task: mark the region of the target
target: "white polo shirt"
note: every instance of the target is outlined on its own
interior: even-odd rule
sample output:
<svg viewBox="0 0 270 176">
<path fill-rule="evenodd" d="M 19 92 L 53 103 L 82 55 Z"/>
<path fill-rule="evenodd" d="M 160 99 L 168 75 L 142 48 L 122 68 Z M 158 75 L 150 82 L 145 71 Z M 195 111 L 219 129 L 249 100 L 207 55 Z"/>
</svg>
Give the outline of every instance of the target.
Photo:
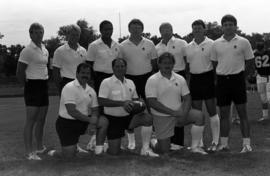
<svg viewBox="0 0 270 176">
<path fill-rule="evenodd" d="M 123 83 L 113 75 L 113 76 L 110 77 L 103 80 L 100 86 L 99 93 L 99 97 L 104 98 L 106 98 L 112 100 L 120 101 L 131 100 L 135 98 L 138 98 L 135 85 L 132 80 L 124 78 L 124 79 Z M 122 107 L 104 107 L 104 112 L 105 114 L 114 116 L 121 117 L 129 115 L 129 113 Z"/>
<path fill-rule="evenodd" d="M 235 74 L 239 73 L 245 69 L 245 60 L 248 60 L 253 58 L 254 57 L 252 49 L 250 44 L 248 40 L 240 36 L 236 35 L 234 38 L 229 41 L 225 40 L 223 36 L 218 39 L 214 41 L 211 54 L 211 60 L 219 62 L 216 69 L 216 73 L 220 75 L 224 75 Z"/>
<path fill-rule="evenodd" d="M 42 43 L 42 47 L 40 49 L 34 42 L 30 41 L 32 42 L 22 50 L 20 54 L 19 61 L 18 59 L 19 62 L 27 64 L 26 73 L 26 79 L 39 79 L 44 80 L 48 79 L 48 70 L 47 66 L 49 53 L 48 52 L 44 45 Z"/>
<path fill-rule="evenodd" d="M 202 73 L 207 72 L 213 69 L 213 67 L 211 59 L 211 51 L 213 43 L 213 40 L 212 40 L 207 37 L 205 37 L 205 40 L 199 44 L 197 44 L 194 40 L 192 41 L 185 47 L 184 52 L 185 55 L 189 64 L 190 69 L 190 73 L 194 74 L 198 74 Z"/>
<path fill-rule="evenodd" d="M 147 99 L 148 98 L 157 98 L 157 102 L 158 101 L 167 107 L 173 110 L 178 110 L 180 107 L 182 103 L 181 102 L 181 96 L 184 96 L 190 93 L 190 92 L 185 79 L 180 75 L 173 72 L 172 73 L 170 80 L 165 77 L 163 77 L 161 73 L 157 72 L 148 79 L 147 81 L 145 90 Z M 165 114 L 155 110 L 155 109 L 151 108 L 151 112 L 155 115 L 162 116 L 170 116 L 167 114 Z"/>
<path fill-rule="evenodd" d="M 94 71 L 96 71 L 111 74 L 113 73 L 112 68 L 112 61 L 117 58 L 121 58 L 120 51 L 120 45 L 116 42 L 112 40 L 111 46 L 109 47 L 103 42 L 101 38 L 100 38 L 96 40 L 89 45 L 87 53 L 87 60 L 93 62 L 93 67 Z"/>
<path fill-rule="evenodd" d="M 75 79 L 75 80 L 68 83 L 63 88 L 60 100 L 59 113 L 60 116 L 67 119 L 75 120 L 75 118 L 74 118 L 68 114 L 65 104 L 74 104 L 76 105 L 76 109 L 86 116 L 91 115 L 91 108 L 98 107 L 97 95 L 93 88 L 92 88 L 88 85 L 87 84 L 85 89 L 80 85 L 77 79 Z"/>
<path fill-rule="evenodd" d="M 65 78 L 75 79 L 76 77 L 76 72 L 77 66 L 81 63 L 85 62 L 87 54 L 85 49 L 78 44 L 78 47 L 76 51 L 69 46 L 68 43 L 65 43 L 65 44 L 57 48 L 55 52 L 54 53 L 53 62 L 53 66 L 59 68 L 60 70 L 61 77 L 67 77 Z"/>
<path fill-rule="evenodd" d="M 139 44 L 137 46 L 133 43 L 128 39 L 127 39 L 120 44 L 120 47 L 122 58 L 126 60 L 127 62 L 127 74 L 132 75 L 142 75 L 152 71 L 152 69 L 151 60 L 157 58 L 157 53 L 154 45 L 152 41 L 147 39 L 143 37 Z"/>
<path fill-rule="evenodd" d="M 183 56 L 184 58 L 184 54 L 183 52 L 184 48 L 187 44 L 188 43 L 184 40 L 173 37 L 168 41 L 167 45 L 166 45 L 161 41 L 156 45 L 156 49 L 158 54 L 158 57 L 163 54 L 163 53 L 168 52 L 174 55 L 175 60 L 174 71 L 177 72 L 185 70 L 185 64 L 186 66 Z"/>
</svg>

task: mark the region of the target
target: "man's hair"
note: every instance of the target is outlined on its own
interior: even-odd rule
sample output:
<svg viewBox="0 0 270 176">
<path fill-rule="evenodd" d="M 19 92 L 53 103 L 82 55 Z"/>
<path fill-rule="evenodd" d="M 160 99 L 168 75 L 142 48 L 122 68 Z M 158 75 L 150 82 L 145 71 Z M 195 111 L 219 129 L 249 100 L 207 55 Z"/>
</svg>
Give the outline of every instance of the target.
<svg viewBox="0 0 270 176">
<path fill-rule="evenodd" d="M 133 19 L 129 22 L 128 27 L 129 29 L 131 25 L 134 24 L 140 25 L 142 28 L 143 30 L 144 28 L 144 26 L 141 20 L 137 19 Z"/>
<path fill-rule="evenodd" d="M 171 27 L 172 31 L 173 29 L 172 25 L 168 22 L 165 22 L 163 23 L 159 26 L 159 31 L 160 31 L 162 27 L 167 26 Z"/>
<path fill-rule="evenodd" d="M 30 35 L 34 30 L 40 30 L 40 29 L 44 31 L 44 27 L 39 23 L 35 22 L 36 23 L 32 23 L 30 26 L 29 31 Z"/>
<path fill-rule="evenodd" d="M 260 42 L 256 42 L 256 49 L 260 51 L 264 49 L 265 45 L 266 44 L 262 41 L 258 41 Z"/>
<path fill-rule="evenodd" d="M 111 22 L 107 20 L 104 20 L 100 23 L 99 28 L 100 32 L 103 28 L 103 26 L 106 26 L 104 25 L 109 24 L 113 26 Z"/>
<path fill-rule="evenodd" d="M 194 28 L 192 27 L 196 25 L 200 25 L 205 29 L 206 28 L 205 24 L 201 19 L 197 19 L 199 20 L 195 20 L 192 24 L 191 27 Z"/>
<path fill-rule="evenodd" d="M 69 35 L 72 31 L 76 31 L 80 33 L 81 33 L 81 28 L 76 24 L 72 24 L 68 26 L 68 33 Z"/>
<path fill-rule="evenodd" d="M 88 68 L 91 72 L 91 66 L 89 64 L 85 63 L 81 63 L 77 66 L 76 73 L 79 73 L 81 70 L 82 69 Z"/>
<path fill-rule="evenodd" d="M 113 66 L 114 68 L 116 61 L 120 60 L 118 61 L 123 61 L 126 67 L 127 65 L 126 59 L 125 61 L 123 58 L 117 58 L 113 60 L 112 63 L 112 68 Z"/>
<path fill-rule="evenodd" d="M 166 53 L 161 54 L 158 59 L 158 64 L 160 64 L 164 59 L 168 58 L 172 60 L 175 65 L 175 60 L 174 56 L 170 53 L 168 52 L 164 52 Z"/>
<path fill-rule="evenodd" d="M 237 20 L 233 15 L 227 14 L 228 15 L 224 15 L 221 20 L 221 25 L 222 25 L 226 22 L 233 22 L 236 27 L 237 25 Z"/>
</svg>

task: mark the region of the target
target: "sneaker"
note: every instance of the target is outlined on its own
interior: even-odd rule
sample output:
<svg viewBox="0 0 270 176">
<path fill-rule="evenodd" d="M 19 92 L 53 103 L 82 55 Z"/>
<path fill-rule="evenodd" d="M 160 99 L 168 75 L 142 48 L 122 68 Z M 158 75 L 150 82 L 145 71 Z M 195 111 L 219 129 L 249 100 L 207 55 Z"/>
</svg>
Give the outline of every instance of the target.
<svg viewBox="0 0 270 176">
<path fill-rule="evenodd" d="M 200 147 L 194 147 L 196 148 L 191 148 L 191 153 L 196 153 L 204 155 L 207 155 L 208 153 L 204 151 L 204 149 Z"/>
<path fill-rule="evenodd" d="M 143 156 L 155 157 L 159 157 L 159 154 L 154 153 L 151 148 L 143 149 L 142 147 L 140 154 Z"/>
<path fill-rule="evenodd" d="M 136 148 L 136 144 L 134 143 L 129 143 L 127 148 L 130 150 L 134 150 Z"/>
<path fill-rule="evenodd" d="M 42 154 L 48 149 L 44 146 L 43 145 L 43 149 L 39 150 L 36 150 L 36 154 Z"/>
<path fill-rule="evenodd" d="M 245 153 L 252 152 L 252 149 L 250 145 L 244 145 L 240 153 Z"/>
<path fill-rule="evenodd" d="M 184 146 L 173 144 L 171 142 L 170 149 L 171 150 L 176 151 L 177 150 L 181 150 L 183 147 Z"/>
<path fill-rule="evenodd" d="M 223 152 L 229 152 L 230 150 L 228 146 L 220 145 L 218 146 L 216 151 Z"/>
<path fill-rule="evenodd" d="M 34 160 L 38 161 L 43 160 L 34 152 L 31 153 L 30 152 L 26 158 L 28 160 Z"/>
<path fill-rule="evenodd" d="M 156 148 L 158 142 L 156 138 L 152 138 L 150 141 L 150 147 L 152 148 Z"/>
<path fill-rule="evenodd" d="M 265 117 L 262 117 L 257 120 L 259 122 L 263 122 L 269 119 Z"/>
<path fill-rule="evenodd" d="M 50 152 L 49 150 L 47 154 L 50 156 L 54 156 L 54 155 L 56 151 L 57 150 L 50 150 Z"/>
<path fill-rule="evenodd" d="M 87 150 L 94 151 L 96 144 L 96 135 L 93 135 L 89 141 L 86 147 Z"/>
<path fill-rule="evenodd" d="M 207 151 L 210 152 L 216 152 L 217 150 L 217 144 L 214 143 L 214 142 L 208 147 Z"/>
<path fill-rule="evenodd" d="M 99 155 L 103 153 L 104 147 L 101 145 L 99 145 L 95 147 L 94 152 L 96 155 Z"/>
<path fill-rule="evenodd" d="M 77 144 L 77 152 L 82 153 L 87 153 L 89 152 L 83 149 Z"/>
</svg>

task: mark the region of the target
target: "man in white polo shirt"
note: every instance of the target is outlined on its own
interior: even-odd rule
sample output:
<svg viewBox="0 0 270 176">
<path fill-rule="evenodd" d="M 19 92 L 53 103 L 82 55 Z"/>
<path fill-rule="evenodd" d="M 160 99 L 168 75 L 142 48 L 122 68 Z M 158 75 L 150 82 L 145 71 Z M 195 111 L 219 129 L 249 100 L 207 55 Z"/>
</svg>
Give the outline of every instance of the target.
<svg viewBox="0 0 270 176">
<path fill-rule="evenodd" d="M 48 90 L 48 70 L 47 66 L 48 62 L 48 51 L 42 43 L 44 33 L 44 29 L 42 25 L 38 23 L 34 23 L 30 25 L 29 31 L 31 42 L 28 46 L 21 51 L 20 56 L 18 62 L 16 75 L 19 81 L 24 87 L 24 97 L 26 108 L 26 122 L 24 126 L 24 140 L 25 148 L 28 160 L 42 160 L 37 154 L 42 153 L 47 149 L 43 144 L 43 136 L 44 126 L 48 108 L 49 103 Z M 35 133 L 37 147 L 35 152 L 33 145 L 32 140 L 34 131 Z"/>
<path fill-rule="evenodd" d="M 230 119 L 229 121 L 230 107 L 231 103 L 234 102 L 240 119 L 240 126 L 242 134 L 243 140 L 243 148 L 240 153 L 244 153 L 252 151 L 250 143 L 250 130 L 246 106 L 247 99 L 246 90 L 245 75 L 244 71 L 246 66 L 248 72 L 251 67 L 249 66 L 254 66 L 253 52 L 250 44 L 248 40 L 236 34 L 237 26 L 237 21 L 235 17 L 231 15 L 226 15 L 221 19 L 222 29 L 224 33 L 218 40 L 214 41 L 211 54 L 211 58 L 216 66 L 217 82 L 217 105 L 219 106 L 221 119 L 220 120 L 220 145 L 218 148 L 218 150 L 228 151 L 229 147 L 228 140 L 230 128 Z"/>
<path fill-rule="evenodd" d="M 183 126 L 188 124 L 192 124 L 191 131 L 192 140 L 191 145 L 191 152 L 195 153 L 199 153 L 204 155 L 207 154 L 199 145 L 203 133 L 204 127 L 204 116 L 202 112 L 195 109 L 191 109 L 191 99 L 186 81 L 182 76 L 172 71 L 175 63 L 174 57 L 171 53 L 165 52 L 159 57 L 158 62 L 159 72 L 151 76 L 147 81 L 145 90 L 148 104 L 151 108 L 151 112 L 153 116 L 153 122 L 155 129 L 157 140 L 158 138 L 157 148 L 160 152 L 165 154 L 169 152 L 170 148 L 170 137 L 174 135 L 174 126 Z"/>
<path fill-rule="evenodd" d="M 178 74 L 179 74 L 185 78 L 186 78 L 186 72 L 185 68 L 186 64 L 184 60 L 183 50 L 184 48 L 187 44 L 185 40 L 180 39 L 173 37 L 173 28 L 171 24 L 167 22 L 166 23 L 162 23 L 159 28 L 162 40 L 156 45 L 156 49 L 159 57 L 163 53 L 167 52 L 172 53 L 174 57 L 176 62 L 173 70 Z M 184 146 L 184 127 L 178 128 L 180 127 L 175 127 L 174 131 L 174 135 L 171 139 L 171 148 L 172 150 L 176 150 L 181 149 L 182 146 Z"/>
<path fill-rule="evenodd" d="M 101 154 L 103 150 L 103 145 L 105 140 L 108 123 L 107 119 L 103 116 L 99 116 L 98 110 L 98 106 L 97 97 L 94 89 L 90 87 L 87 83 L 89 81 L 91 69 L 89 65 L 90 64 L 82 63 L 77 66 L 76 73 L 76 79 L 66 84 L 63 89 L 61 95 L 59 110 L 59 116 L 56 122 L 56 130 L 59 137 L 62 148 L 61 152 L 59 153 L 53 150 L 48 153 L 50 155 L 59 155 L 65 158 L 70 158 L 75 156 L 77 152 L 77 144 L 79 140 L 80 135 L 84 134 L 89 124 L 93 128 L 97 130 L 97 145 L 95 148 L 95 154 Z"/>
<path fill-rule="evenodd" d="M 127 64 L 127 78 L 131 79 L 135 83 L 137 92 L 140 98 L 145 99 L 145 85 L 147 80 L 152 73 L 151 72 L 156 69 L 156 63 L 157 53 L 153 42 L 143 37 L 142 35 L 144 27 L 143 23 L 138 19 L 134 19 L 129 22 L 128 27 L 130 33 L 130 37 L 121 43 L 120 46 L 121 54 L 122 58 L 126 60 Z M 129 144 L 128 148 L 133 149 L 135 148 L 135 142 L 134 133 L 128 133 Z"/>
<path fill-rule="evenodd" d="M 189 68 L 190 74 L 190 83 L 189 83 L 192 100 L 192 107 L 201 111 L 202 111 L 202 104 L 204 101 L 208 113 L 210 118 L 210 125 L 212 133 L 212 141 L 211 145 L 208 149 L 208 151 L 212 152 L 216 151 L 219 142 L 220 124 L 220 120 L 216 110 L 215 93 L 215 77 L 212 63 L 210 58 L 211 54 L 211 49 L 214 41 L 210 39 L 205 36 L 205 23 L 201 20 L 197 20 L 192 23 L 192 33 L 194 37 L 193 41 L 190 42 L 185 49 L 185 54 Z"/>
<path fill-rule="evenodd" d="M 149 146 L 151 136 L 152 132 L 152 118 L 150 115 L 143 112 L 139 114 L 133 114 L 132 111 L 135 102 L 134 101 L 138 99 L 136 88 L 132 80 L 125 78 L 127 67 L 127 62 L 123 59 L 114 59 L 112 62 L 112 67 L 114 75 L 110 77 L 103 80 L 100 86 L 99 94 L 98 98 L 100 106 L 104 106 L 104 114 L 107 118 L 109 122 L 107 133 L 107 137 L 109 146 L 108 153 L 115 155 L 120 153 L 120 149 L 121 139 L 125 134 L 125 130 L 132 129 L 142 126 L 141 131 L 142 142 L 141 155 L 146 156 L 155 157 L 159 156 L 153 152 Z M 144 104 L 143 102 L 140 103 Z"/>
<path fill-rule="evenodd" d="M 86 50 L 81 46 L 79 44 L 80 35 L 81 31 L 79 26 L 77 25 L 70 25 L 68 28 L 68 34 L 66 37 L 67 41 L 68 42 L 63 45 L 57 48 L 55 52 L 54 51 L 53 64 L 53 76 L 56 84 L 59 90 L 59 94 L 61 94 L 62 89 L 68 82 L 73 81 L 76 77 L 76 69 L 79 64 L 85 62 L 86 60 Z"/>
</svg>

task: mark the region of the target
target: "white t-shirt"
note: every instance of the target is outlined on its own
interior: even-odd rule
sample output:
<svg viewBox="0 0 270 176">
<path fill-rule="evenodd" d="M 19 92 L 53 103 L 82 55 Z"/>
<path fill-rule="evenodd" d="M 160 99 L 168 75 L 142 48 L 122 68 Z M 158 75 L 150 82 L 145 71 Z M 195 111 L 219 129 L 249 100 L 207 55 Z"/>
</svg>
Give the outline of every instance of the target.
<svg viewBox="0 0 270 176">
<path fill-rule="evenodd" d="M 32 42 L 21 51 L 20 56 L 18 61 L 22 63 L 23 63 L 27 64 L 26 73 L 26 79 L 39 79 L 44 80 L 48 79 L 48 67 L 47 69 L 48 57 L 49 55 L 47 50 L 43 44 L 41 49 L 37 46 L 36 46 L 34 42 Z"/>
<path fill-rule="evenodd" d="M 95 93 L 94 89 L 87 85 L 85 89 L 80 85 L 77 79 L 74 79 L 76 80 L 70 82 L 65 85 L 62 91 L 60 100 L 59 113 L 60 116 L 67 119 L 75 120 L 75 118 L 74 118 L 68 114 L 65 104 L 75 104 L 78 111 L 85 115 L 91 115 L 91 108 L 98 107 L 98 104 L 96 92 Z"/>
<path fill-rule="evenodd" d="M 225 40 L 223 36 L 218 39 L 214 41 L 211 53 L 211 60 L 216 61 L 218 62 L 216 70 L 216 73 L 220 75 L 238 74 L 239 73 L 245 69 L 245 60 L 248 60 L 253 58 L 254 57 L 252 49 L 250 44 L 248 40 L 240 36 L 236 35 L 234 38 L 229 41 Z"/>
<path fill-rule="evenodd" d="M 175 60 L 174 71 L 177 72 L 185 70 L 185 64 L 186 66 L 183 56 L 184 58 L 184 51 L 183 53 L 184 48 L 187 44 L 188 43 L 184 40 L 173 37 L 168 41 L 167 45 L 166 45 L 161 41 L 156 45 L 156 49 L 158 54 L 158 57 L 163 54 L 163 53 L 168 52 L 174 55 Z"/>
<path fill-rule="evenodd" d="M 128 79 L 125 78 L 123 82 L 123 83 L 113 75 L 113 76 L 110 77 L 103 80 L 100 86 L 99 93 L 99 97 L 117 101 L 121 101 L 130 100 L 137 98 L 138 98 L 135 85 L 132 80 Z M 104 112 L 105 114 L 119 117 L 126 116 L 130 114 L 122 107 L 104 107 Z"/>
<path fill-rule="evenodd" d="M 87 60 L 90 61 L 94 62 L 93 65 L 94 72 L 95 71 L 111 74 L 113 73 L 112 68 L 112 61 L 117 58 L 121 58 L 120 52 L 120 48 L 119 44 L 112 40 L 111 47 L 109 47 L 103 42 L 101 38 L 100 38 L 96 40 L 89 45 L 87 53 Z"/>
<path fill-rule="evenodd" d="M 54 53 L 53 64 L 53 66 L 59 68 L 60 70 L 61 77 L 67 77 L 65 78 L 75 79 L 76 77 L 76 70 L 78 65 L 86 61 L 86 56 L 87 54 L 85 49 L 79 45 L 76 51 L 69 46 L 67 42 L 66 44 L 62 45 L 63 46 L 58 47 Z"/>
<path fill-rule="evenodd" d="M 121 55 L 123 59 L 127 60 L 127 74 L 132 75 L 142 75 L 152 71 L 152 69 L 151 60 L 157 58 L 157 53 L 154 45 L 153 42 L 145 38 L 142 38 L 142 39 L 138 45 L 133 44 L 129 39 L 127 39 L 120 44 Z"/>
<path fill-rule="evenodd" d="M 181 102 L 181 96 L 184 96 L 190 93 L 190 92 L 185 79 L 180 75 L 173 72 L 171 77 L 170 80 L 165 77 L 163 77 L 161 73 L 157 72 L 148 79 L 146 85 L 145 91 L 146 95 L 146 98 L 157 98 L 157 102 L 158 101 L 167 107 L 173 110 L 178 110 L 180 107 L 182 103 Z M 165 114 L 158 111 L 152 108 L 151 107 L 151 111 L 154 115 L 163 116 L 170 116 L 167 114 Z"/>
<path fill-rule="evenodd" d="M 197 44 L 194 40 L 192 41 L 185 47 L 184 52 L 187 59 L 188 64 L 189 62 L 190 73 L 194 74 L 198 74 L 202 73 L 207 72 L 213 69 L 213 67 L 211 59 L 211 51 L 213 43 L 213 40 L 210 39 L 206 37 L 205 36 L 205 40 L 199 44 Z"/>
</svg>

